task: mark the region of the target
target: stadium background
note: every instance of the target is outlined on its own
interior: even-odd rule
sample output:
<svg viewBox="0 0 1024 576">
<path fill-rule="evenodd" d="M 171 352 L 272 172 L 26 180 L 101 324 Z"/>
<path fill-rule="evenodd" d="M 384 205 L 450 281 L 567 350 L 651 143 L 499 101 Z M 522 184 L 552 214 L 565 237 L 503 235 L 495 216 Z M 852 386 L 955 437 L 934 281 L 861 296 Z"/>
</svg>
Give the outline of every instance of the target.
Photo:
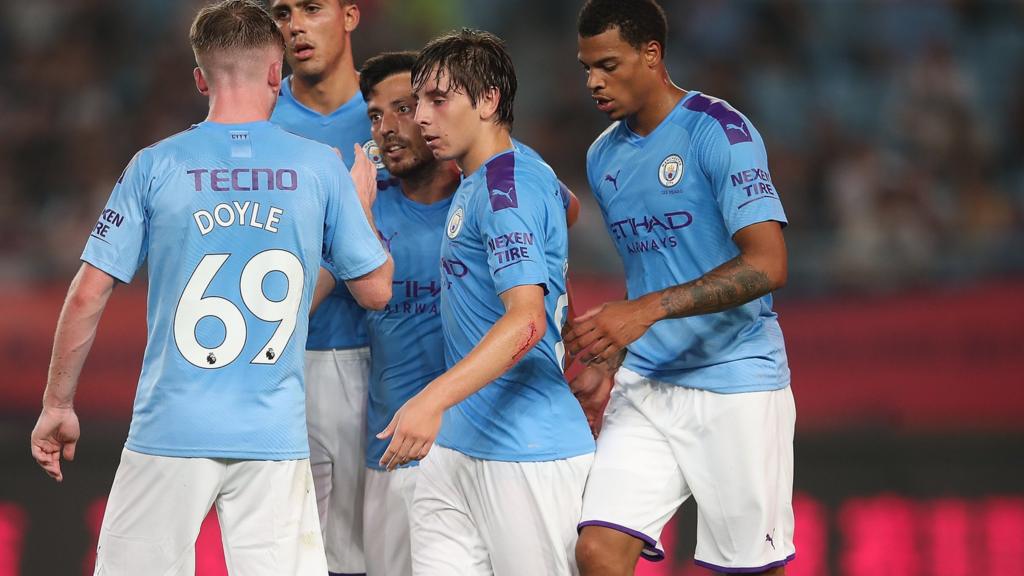
<svg viewBox="0 0 1024 576">
<path fill-rule="evenodd" d="M 798 558 L 789 575 L 958 576 L 972 574 L 1024 575 L 1024 320 L 1024 64 L 1024 3 L 1014 2 L 878 0 L 788 1 L 665 0 L 670 22 L 667 64 L 677 84 L 727 99 L 751 118 L 766 139 L 773 176 L 789 216 L 790 281 L 776 299 L 789 350 L 798 409 L 796 492 Z M 193 89 L 186 29 L 199 2 L 176 0 L 33 0 L 0 6 L 0 151 L 0 576 L 90 574 L 99 521 L 128 421 L 144 339 L 145 278 L 116 291 L 82 380 L 78 402 L 83 434 L 77 461 L 67 467 L 65 485 L 56 486 L 30 460 L 27 443 L 44 382 L 53 327 L 82 246 L 113 182 L 134 151 L 205 117 L 205 101 Z M 586 186 L 584 150 L 608 122 L 590 103 L 575 55 L 575 0 L 361 0 L 363 21 L 354 38 L 357 65 L 380 50 L 415 49 L 436 33 L 464 24 L 493 31 L 507 40 L 519 74 L 515 135 L 540 151 L 584 202 L 584 214 L 571 236 L 573 279 L 583 308 L 621 293 L 621 269 Z M 691 565 L 695 508 L 689 503 L 668 532 L 669 560 L 640 568 L 638 575 L 703 574 Z M 223 574 L 215 522 L 209 522 L 197 548 L 198 575 Z"/>
</svg>

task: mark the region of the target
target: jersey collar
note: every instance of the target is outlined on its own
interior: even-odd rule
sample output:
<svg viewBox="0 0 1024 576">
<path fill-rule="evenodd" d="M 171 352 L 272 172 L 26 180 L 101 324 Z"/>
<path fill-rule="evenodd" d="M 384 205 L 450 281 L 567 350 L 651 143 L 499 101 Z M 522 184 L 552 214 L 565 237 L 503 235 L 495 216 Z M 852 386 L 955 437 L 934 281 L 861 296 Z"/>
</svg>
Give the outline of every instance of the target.
<svg viewBox="0 0 1024 576">
<path fill-rule="evenodd" d="M 630 128 L 625 120 L 620 121 L 620 125 L 622 130 L 622 136 L 625 141 L 636 146 L 641 147 L 650 140 L 663 129 L 663 127 L 671 123 L 679 112 L 684 107 L 684 103 L 701 92 L 693 90 L 688 92 L 650 133 L 645 136 L 641 136 L 637 134 Z"/>
</svg>

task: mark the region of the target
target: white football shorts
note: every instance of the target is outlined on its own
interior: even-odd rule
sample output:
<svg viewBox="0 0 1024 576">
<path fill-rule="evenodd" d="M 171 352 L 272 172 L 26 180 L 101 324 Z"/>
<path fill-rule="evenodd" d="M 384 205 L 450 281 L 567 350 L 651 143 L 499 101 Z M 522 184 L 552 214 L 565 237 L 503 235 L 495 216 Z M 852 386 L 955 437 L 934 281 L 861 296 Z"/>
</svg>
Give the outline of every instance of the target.
<svg viewBox="0 0 1024 576">
<path fill-rule="evenodd" d="M 200 528 L 212 505 L 216 505 L 229 575 L 278 576 L 284 574 L 306 576 L 325 576 L 327 566 L 316 510 L 312 478 L 308 460 L 263 461 L 153 456 L 124 449 L 107 503 L 101 527 L 94 575 L 99 576 L 137 576 L 145 574 L 168 576 L 193 576 L 195 571 L 195 544 Z"/>
<path fill-rule="evenodd" d="M 665 556 L 658 542 L 664 526 L 692 494 L 698 506 L 696 564 L 716 571 L 750 573 L 783 565 L 794 557 L 792 496 L 795 407 L 790 387 L 775 391 L 723 394 L 683 387 L 650 379 L 620 367 L 599 438 L 594 463 L 587 483 L 580 527 L 599 526 L 620 530 L 645 542 L 643 557 L 658 561 Z"/>
<path fill-rule="evenodd" d="M 516 462 L 481 460 L 435 445 L 421 466 L 412 509 L 412 545 L 413 573 L 417 576 L 516 576 L 527 575 L 566 576 L 578 574 L 575 558 L 576 526 L 580 516 L 583 490 L 593 457 L 589 454 L 566 459 L 540 462 Z"/>
<path fill-rule="evenodd" d="M 316 499 L 330 573 L 339 574 L 363 574 L 366 570 L 363 549 L 363 504 L 365 469 L 365 424 L 368 381 L 370 370 L 370 352 L 368 347 L 344 350 L 306 351 L 305 364 L 306 406 L 311 468 L 316 489 Z"/>
<path fill-rule="evenodd" d="M 410 514 L 419 470 L 418 466 L 397 469 L 391 472 L 367 468 L 364 503 L 364 546 L 367 576 L 412 576 L 412 566 L 410 540 Z"/>
</svg>

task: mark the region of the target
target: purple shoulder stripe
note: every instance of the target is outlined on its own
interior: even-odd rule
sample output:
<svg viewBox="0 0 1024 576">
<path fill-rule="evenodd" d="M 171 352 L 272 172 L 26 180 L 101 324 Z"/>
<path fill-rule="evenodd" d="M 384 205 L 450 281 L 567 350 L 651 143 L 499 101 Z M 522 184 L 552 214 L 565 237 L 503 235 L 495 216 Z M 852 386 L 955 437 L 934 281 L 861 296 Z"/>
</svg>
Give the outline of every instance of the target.
<svg viewBox="0 0 1024 576">
<path fill-rule="evenodd" d="M 750 131 L 742 116 L 723 101 L 718 99 L 709 97 L 703 94 L 696 94 L 685 101 L 683 106 L 690 110 L 707 114 L 718 122 L 726 134 L 731 145 L 752 141 Z"/>
<path fill-rule="evenodd" d="M 559 191 L 561 200 L 564 208 L 568 211 L 571 201 L 571 192 L 561 180 L 558 181 L 559 187 Z"/>
<path fill-rule="evenodd" d="M 494 158 L 486 164 L 486 181 L 491 208 L 495 212 L 508 208 L 518 208 L 514 177 L 515 163 L 515 154 L 511 151 Z"/>
</svg>

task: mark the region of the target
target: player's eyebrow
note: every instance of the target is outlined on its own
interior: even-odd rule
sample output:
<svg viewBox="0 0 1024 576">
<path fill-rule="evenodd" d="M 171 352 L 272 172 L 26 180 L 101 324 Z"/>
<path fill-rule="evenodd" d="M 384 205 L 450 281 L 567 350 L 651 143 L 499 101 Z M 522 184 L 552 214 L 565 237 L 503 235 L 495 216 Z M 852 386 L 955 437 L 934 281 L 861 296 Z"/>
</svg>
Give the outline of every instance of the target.
<svg viewBox="0 0 1024 576">
<path fill-rule="evenodd" d="M 602 68 L 608 66 L 608 65 L 617 63 L 618 61 L 617 57 L 610 56 L 601 59 L 594 63 L 593 66 Z"/>
</svg>

